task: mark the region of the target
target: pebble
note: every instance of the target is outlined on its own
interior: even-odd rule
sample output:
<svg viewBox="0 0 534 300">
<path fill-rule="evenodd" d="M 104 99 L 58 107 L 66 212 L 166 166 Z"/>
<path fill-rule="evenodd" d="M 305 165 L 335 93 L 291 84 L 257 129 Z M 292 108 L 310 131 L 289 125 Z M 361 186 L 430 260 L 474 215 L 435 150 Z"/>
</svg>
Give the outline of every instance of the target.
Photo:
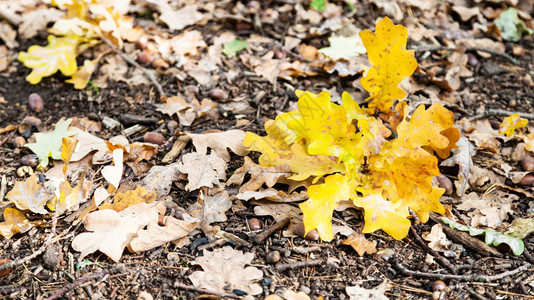
<svg viewBox="0 0 534 300">
<path fill-rule="evenodd" d="M 151 132 L 146 132 L 143 137 L 144 142 L 151 143 L 155 144 L 160 145 L 164 144 L 166 141 L 165 137 L 161 134 L 157 132 L 153 131 Z"/>
<path fill-rule="evenodd" d="M 28 96 L 28 103 L 31 110 L 38 113 L 42 111 L 44 108 L 44 103 L 42 98 L 39 94 L 35 93 L 33 93 Z"/>
<path fill-rule="evenodd" d="M 55 245 L 50 245 L 46 250 L 42 257 L 43 261 L 43 265 L 48 269 L 53 271 L 57 269 L 63 257 L 63 254 L 59 245 L 53 244 Z"/>
<path fill-rule="evenodd" d="M 250 230 L 254 231 L 261 230 L 262 228 L 262 223 L 259 219 L 255 218 L 252 218 L 248 220 L 248 224 L 250 228 Z"/>
<path fill-rule="evenodd" d="M 279 251 L 272 251 L 267 254 L 266 259 L 267 263 L 268 263 L 272 264 L 277 262 L 280 261 L 281 256 Z"/>
</svg>

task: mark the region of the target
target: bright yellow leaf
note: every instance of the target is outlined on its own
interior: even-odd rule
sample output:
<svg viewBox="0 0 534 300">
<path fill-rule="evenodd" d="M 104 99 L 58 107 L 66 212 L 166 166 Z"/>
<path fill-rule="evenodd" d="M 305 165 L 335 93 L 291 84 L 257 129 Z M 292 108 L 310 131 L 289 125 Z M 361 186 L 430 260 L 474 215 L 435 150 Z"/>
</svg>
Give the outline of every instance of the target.
<svg viewBox="0 0 534 300">
<path fill-rule="evenodd" d="M 154 192 L 149 192 L 143 187 L 139 187 L 134 190 L 130 190 L 123 193 L 118 193 L 114 196 L 113 200 L 113 204 L 105 203 L 99 206 L 99 210 L 107 209 L 111 209 L 119 212 L 135 204 L 143 202 L 147 203 L 151 203 L 157 198 L 157 194 Z"/>
<path fill-rule="evenodd" d="M 370 93 L 368 100 L 372 100 L 369 104 L 369 109 L 389 113 L 394 102 L 394 99 L 401 99 L 406 96 L 405 92 L 397 86 L 400 82 L 411 75 L 417 67 L 417 62 L 414 57 L 414 50 L 406 50 L 407 36 L 407 29 L 401 25 L 394 25 L 392 21 L 386 16 L 384 19 L 377 22 L 375 35 L 371 31 L 365 30 L 360 33 L 361 38 L 367 50 L 369 59 L 371 66 L 364 77 L 361 80 L 362 87 Z"/>
<path fill-rule="evenodd" d="M 87 85 L 99 61 L 102 56 L 100 56 L 93 60 L 85 60 L 83 65 L 73 74 L 71 78 L 65 81 L 65 82 L 73 84 L 75 89 L 84 89 Z"/>
<path fill-rule="evenodd" d="M 509 137 L 510 136 L 514 134 L 516 129 L 524 127 L 528 124 L 528 120 L 524 119 L 521 119 L 518 113 L 515 113 L 510 116 L 505 118 L 500 125 L 499 132 L 499 133 L 504 134 Z"/>
<path fill-rule="evenodd" d="M 49 34 L 48 39 L 49 44 L 47 46 L 43 47 L 36 45 L 30 46 L 27 52 L 20 52 L 18 59 L 27 67 L 33 69 L 31 73 L 25 79 L 32 84 L 36 84 L 40 82 L 43 77 L 49 76 L 60 70 L 64 75 L 69 76 L 75 73 L 77 68 L 76 57 L 76 53 L 79 42 L 79 40 L 76 36 L 58 37 Z"/>
</svg>

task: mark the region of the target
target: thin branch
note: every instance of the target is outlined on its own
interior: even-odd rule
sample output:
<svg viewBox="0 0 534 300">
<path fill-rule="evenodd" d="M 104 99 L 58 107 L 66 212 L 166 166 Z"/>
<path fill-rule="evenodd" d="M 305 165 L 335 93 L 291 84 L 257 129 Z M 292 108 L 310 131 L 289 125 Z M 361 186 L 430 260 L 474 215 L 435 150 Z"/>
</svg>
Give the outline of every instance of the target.
<svg viewBox="0 0 534 300">
<path fill-rule="evenodd" d="M 300 268 L 320 265 L 325 263 L 321 260 L 310 260 L 306 261 L 300 261 L 293 263 L 282 264 L 276 265 L 276 270 L 281 272 L 290 269 Z"/>
<path fill-rule="evenodd" d="M 433 47 L 425 48 L 426 47 L 412 49 L 418 52 L 424 52 L 428 51 L 432 52 L 443 51 L 454 51 L 461 48 L 465 48 L 466 51 L 478 51 L 490 53 L 490 54 L 500 56 L 508 60 L 512 63 L 516 65 L 518 64 L 518 63 L 517 59 L 513 58 L 513 57 L 506 53 L 490 49 L 478 47 L 446 47 L 441 46 L 437 47 Z"/>
<path fill-rule="evenodd" d="M 413 226 L 412 227 L 411 225 L 410 230 L 415 239 L 421 246 L 424 250 L 428 252 L 434 257 L 445 267 L 450 270 L 453 274 L 457 274 L 457 268 L 454 266 L 446 259 L 437 252 L 429 247 L 422 239 L 419 235 L 415 230 Z"/>
<path fill-rule="evenodd" d="M 489 109 L 484 112 L 485 113 L 475 115 L 468 118 L 469 121 L 472 121 L 493 116 L 510 116 L 516 113 L 522 118 L 524 118 L 530 120 L 534 120 L 534 114 L 530 114 L 521 112 L 512 112 L 504 110 L 496 109 Z"/>
<path fill-rule="evenodd" d="M 47 300 L 52 300 L 56 299 L 60 297 L 67 292 L 83 284 L 92 280 L 97 279 L 109 274 L 115 274 L 126 271 L 124 265 L 120 264 L 110 269 L 106 269 L 98 273 L 92 275 L 88 275 L 81 278 L 65 286 L 52 295 L 51 297 L 47 298 Z"/>
<path fill-rule="evenodd" d="M 152 73 L 148 72 L 148 70 L 140 65 L 136 62 L 128 57 L 124 52 L 114 46 L 110 41 L 105 38 L 101 36 L 100 38 L 115 52 L 121 56 L 126 62 L 140 69 L 155 86 L 160 96 L 160 100 L 166 98 L 166 94 L 164 92 L 162 87 L 159 83 L 155 78 Z"/>
<path fill-rule="evenodd" d="M 445 274 L 429 273 L 409 270 L 400 263 L 396 263 L 395 267 L 404 274 L 410 276 L 414 276 L 418 277 L 445 280 L 457 280 L 461 281 L 482 282 L 487 282 L 499 280 L 508 276 L 511 276 L 526 270 L 532 265 L 528 264 L 528 263 L 513 270 L 508 271 L 494 275 L 490 276 L 484 275 L 475 275 L 477 274 L 469 275 L 453 275 Z"/>
<path fill-rule="evenodd" d="M 291 218 L 287 217 L 275 223 L 268 228 L 262 232 L 258 234 L 251 234 L 250 237 L 253 242 L 257 244 L 259 244 L 272 235 L 277 231 L 282 229 L 287 226 L 290 222 L 290 219 Z"/>
</svg>

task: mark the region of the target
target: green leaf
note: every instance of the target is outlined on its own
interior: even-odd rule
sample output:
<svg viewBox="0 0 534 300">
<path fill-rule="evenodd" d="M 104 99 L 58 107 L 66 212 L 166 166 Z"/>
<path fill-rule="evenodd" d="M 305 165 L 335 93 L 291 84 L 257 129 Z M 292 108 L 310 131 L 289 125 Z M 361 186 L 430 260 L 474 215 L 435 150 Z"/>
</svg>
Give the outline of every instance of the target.
<svg viewBox="0 0 534 300">
<path fill-rule="evenodd" d="M 313 10 L 324 11 L 326 8 L 326 0 L 312 0 L 312 2 L 310 4 L 310 8 L 315 9 Z"/>
<path fill-rule="evenodd" d="M 366 50 L 362 41 L 359 35 L 350 37 L 336 36 L 331 36 L 328 40 L 330 44 L 330 47 L 327 47 L 317 50 L 321 53 L 330 58 L 334 60 L 344 59 L 348 59 L 355 56 L 366 53 Z"/>
<path fill-rule="evenodd" d="M 43 47 L 36 45 L 30 46 L 27 52 L 19 52 L 18 60 L 27 67 L 33 69 L 31 73 L 25 79 L 32 84 L 37 84 L 45 77 L 49 76 L 60 70 L 64 75 L 69 76 L 75 73 L 77 69 L 76 56 L 76 51 L 80 40 L 76 37 L 57 37 L 49 34 L 48 39 L 49 44 L 47 46 Z"/>
<path fill-rule="evenodd" d="M 521 255 L 524 251 L 524 244 L 522 240 L 508 235 L 503 234 L 494 230 L 488 229 L 481 229 L 457 223 L 447 218 L 441 217 L 442 221 L 447 224 L 452 228 L 467 232 L 472 236 L 485 235 L 485 243 L 488 245 L 492 245 L 497 246 L 503 243 L 508 245 L 512 249 L 513 253 L 517 256 Z"/>
<path fill-rule="evenodd" d="M 514 8 L 509 8 L 505 11 L 503 11 L 495 21 L 495 25 L 498 27 L 501 32 L 502 37 L 515 42 L 519 41 L 524 34 L 532 34 L 532 30 L 526 27 L 525 23 L 518 17 L 518 11 Z"/>
<path fill-rule="evenodd" d="M 25 146 L 32 150 L 39 158 L 40 162 L 39 167 L 43 168 L 47 166 L 49 161 L 49 156 L 57 160 L 61 159 L 61 153 L 60 149 L 62 144 L 62 138 L 70 136 L 74 134 L 74 132 L 69 132 L 68 128 L 72 120 L 72 119 L 65 120 L 61 119 L 57 123 L 54 130 L 50 132 L 46 133 L 35 133 L 36 142 L 27 144 Z"/>
<path fill-rule="evenodd" d="M 240 39 L 235 39 L 234 41 L 227 43 L 226 42 L 223 46 L 223 51 L 222 51 L 227 57 L 231 58 L 235 56 L 238 52 L 247 48 L 248 44 L 246 41 L 238 40 Z"/>
</svg>

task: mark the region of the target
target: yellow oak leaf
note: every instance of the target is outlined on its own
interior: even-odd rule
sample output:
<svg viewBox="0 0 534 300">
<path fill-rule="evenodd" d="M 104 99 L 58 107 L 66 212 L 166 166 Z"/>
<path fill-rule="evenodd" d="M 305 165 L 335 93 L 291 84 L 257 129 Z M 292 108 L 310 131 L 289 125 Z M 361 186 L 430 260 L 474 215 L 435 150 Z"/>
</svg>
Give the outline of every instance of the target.
<svg viewBox="0 0 534 300">
<path fill-rule="evenodd" d="M 34 221 L 32 222 L 27 219 L 23 212 L 15 208 L 6 208 L 3 213 L 4 217 L 4 222 L 0 223 L 0 234 L 9 239 L 15 234 L 19 233 L 23 233 L 27 231 L 36 226 L 38 226 L 45 222 L 41 221 Z"/>
<path fill-rule="evenodd" d="M 114 196 L 113 200 L 113 204 L 109 203 L 105 203 L 99 206 L 99 210 L 110 209 L 114 210 L 119 212 L 131 206 L 142 202 L 147 203 L 151 203 L 157 198 L 157 194 L 154 192 L 149 192 L 143 187 L 137 187 L 136 189 L 127 191 L 123 193 L 118 193 Z"/>
<path fill-rule="evenodd" d="M 351 190 L 354 184 L 350 177 L 339 174 L 334 174 L 325 178 L 325 183 L 311 186 L 308 189 L 309 200 L 304 202 L 299 205 L 304 215 L 303 220 L 305 227 L 306 234 L 316 228 L 322 240 L 329 241 L 333 239 L 333 230 L 331 224 L 332 215 L 335 208 L 339 207 L 339 202 L 343 200 L 348 200 L 351 194 Z"/>
<path fill-rule="evenodd" d="M 514 134 L 516 129 L 524 127 L 528 124 L 528 120 L 524 119 L 521 119 L 518 113 L 516 113 L 505 118 L 500 125 L 499 132 L 500 134 L 504 134 L 509 137 Z"/>
<path fill-rule="evenodd" d="M 67 168 L 70 161 L 71 157 L 75 150 L 78 142 L 78 140 L 73 139 L 69 137 L 63 137 L 62 140 L 62 145 L 61 158 L 65 164 L 63 168 L 63 172 L 65 176 L 66 174 Z"/>
<path fill-rule="evenodd" d="M 75 89 L 85 89 L 100 59 L 103 56 L 101 55 L 93 60 L 85 60 L 83 65 L 73 74 L 71 78 L 65 81 L 65 82 L 73 84 Z"/>
<path fill-rule="evenodd" d="M 27 52 L 20 52 L 18 58 L 26 67 L 33 69 L 31 73 L 25 79 L 32 84 L 36 84 L 40 82 L 43 77 L 49 76 L 55 73 L 59 70 L 64 75 L 69 76 L 75 73 L 77 69 L 76 57 L 76 53 L 80 40 L 75 36 L 57 37 L 53 35 L 48 35 L 48 45 L 44 47 L 36 45 L 30 46 Z"/>
<path fill-rule="evenodd" d="M 401 25 L 394 25 L 392 21 L 386 16 L 384 19 L 377 22 L 375 35 L 370 30 L 365 30 L 360 33 L 361 38 L 367 50 L 369 59 L 371 66 L 365 75 L 361 80 L 362 87 L 370 93 L 370 97 L 366 100 L 372 100 L 368 106 L 371 111 L 377 110 L 382 112 L 389 113 L 395 99 L 401 99 L 405 97 L 406 93 L 398 87 L 400 82 L 411 75 L 417 67 L 417 62 L 414 57 L 414 50 L 406 50 L 407 36 L 407 28 Z"/>
</svg>

